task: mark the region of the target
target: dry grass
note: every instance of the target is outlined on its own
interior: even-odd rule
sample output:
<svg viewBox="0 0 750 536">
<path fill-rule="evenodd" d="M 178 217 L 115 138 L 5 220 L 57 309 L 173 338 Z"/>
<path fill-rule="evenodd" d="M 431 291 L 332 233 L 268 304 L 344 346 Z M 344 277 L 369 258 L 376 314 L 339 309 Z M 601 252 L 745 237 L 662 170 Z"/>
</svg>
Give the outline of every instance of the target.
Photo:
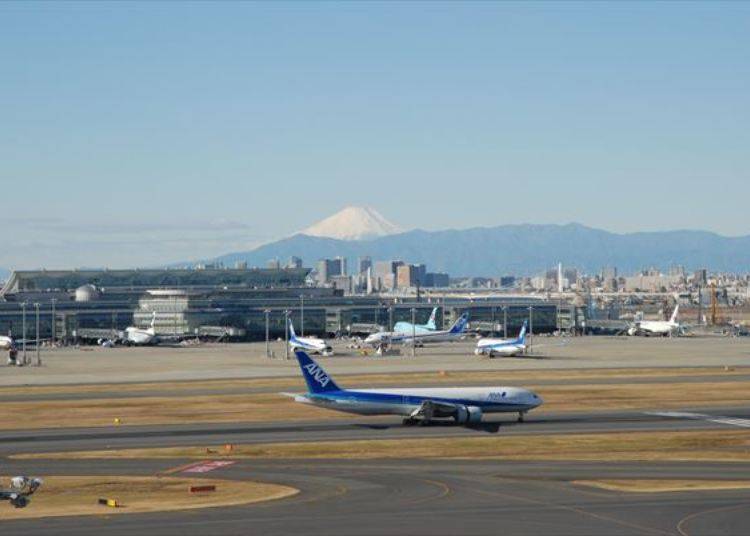
<svg viewBox="0 0 750 536">
<path fill-rule="evenodd" d="M 622 479 L 618 480 L 582 480 L 572 481 L 573 484 L 599 488 L 612 491 L 619 491 L 635 493 L 652 493 L 698 491 L 725 490 L 750 489 L 750 481 L 744 480 L 694 480 L 630 479 Z"/>
<path fill-rule="evenodd" d="M 507 384 L 530 383 L 537 381 L 589 381 L 618 378 L 623 380 L 645 378 L 670 378 L 704 376 L 724 377 L 750 374 L 750 368 L 734 367 L 727 370 L 715 367 L 684 367 L 680 368 L 604 369 L 572 370 L 541 370 L 456 371 L 428 373 L 367 374 L 345 375 L 335 375 L 339 383 L 349 388 L 363 388 L 375 385 L 391 386 L 398 385 L 408 386 L 429 384 L 448 385 L 472 382 Z M 107 384 L 51 385 L 44 386 L 0 387 L 0 396 L 57 394 L 74 393 L 101 393 L 109 395 L 114 392 L 133 393 L 148 391 L 176 392 L 202 390 L 220 391 L 242 389 L 304 389 L 304 383 L 294 370 L 294 376 L 278 378 L 259 378 L 195 381 L 183 381 Z"/>
<path fill-rule="evenodd" d="M 337 459 L 442 458 L 500 459 L 509 460 L 606 461 L 701 461 L 750 462 L 750 433 L 746 431 L 711 430 L 678 432 L 642 432 L 552 435 L 523 436 L 384 440 L 327 441 L 317 442 L 279 443 L 256 445 L 236 445 L 230 453 L 215 446 L 216 456 L 230 458 L 297 459 Z M 187 459 L 206 457 L 206 446 L 196 447 L 149 448 L 30 454 L 11 456 L 20 459 L 176 458 Z"/>
<path fill-rule="evenodd" d="M 117 417 L 123 425 L 249 422 L 303 421 L 317 419 L 350 418 L 347 414 L 340 413 L 294 402 L 291 398 L 273 393 L 268 394 L 115 398 L 42 401 L 4 402 L 0 418 L 0 429 L 107 426 L 112 425 Z M 750 403 L 750 382 L 728 382 L 716 382 L 629 384 L 529 386 L 544 398 L 544 410 L 566 412 L 597 410 L 631 410 L 661 408 L 678 408 L 687 406 L 741 405 Z"/>
<path fill-rule="evenodd" d="M 164 477 L 97 476 L 53 476 L 45 478 L 43 485 L 32 498 L 30 505 L 22 509 L 17 509 L 3 503 L 0 517 L 6 520 L 61 516 L 136 513 L 179 510 L 245 504 L 283 498 L 299 493 L 295 488 L 273 484 L 254 482 Z M 188 485 L 216 484 L 216 492 L 189 494 Z M 113 508 L 97 504 L 98 498 L 112 498 L 121 503 L 123 507 Z"/>
</svg>

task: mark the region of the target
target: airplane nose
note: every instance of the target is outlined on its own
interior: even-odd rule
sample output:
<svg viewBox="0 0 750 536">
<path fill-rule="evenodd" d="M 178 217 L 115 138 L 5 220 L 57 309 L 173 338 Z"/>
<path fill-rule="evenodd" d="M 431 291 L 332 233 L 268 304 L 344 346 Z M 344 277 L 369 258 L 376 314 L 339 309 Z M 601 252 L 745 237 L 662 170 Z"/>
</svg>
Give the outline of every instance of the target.
<svg viewBox="0 0 750 536">
<path fill-rule="evenodd" d="M 532 401 L 532 405 L 533 404 L 535 408 L 543 404 L 543 399 L 535 393 L 530 393 Z"/>
</svg>

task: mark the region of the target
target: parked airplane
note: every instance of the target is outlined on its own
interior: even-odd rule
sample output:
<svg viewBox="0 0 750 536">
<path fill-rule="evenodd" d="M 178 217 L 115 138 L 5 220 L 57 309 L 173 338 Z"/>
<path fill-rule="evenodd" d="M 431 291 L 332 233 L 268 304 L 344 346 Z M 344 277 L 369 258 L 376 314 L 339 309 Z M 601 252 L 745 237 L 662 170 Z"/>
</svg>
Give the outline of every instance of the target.
<svg viewBox="0 0 750 536">
<path fill-rule="evenodd" d="M 13 338 L 9 336 L 0 336 L 0 350 L 9 350 L 15 346 L 15 342 Z"/>
<path fill-rule="evenodd" d="M 22 508 L 28 505 L 30 498 L 43 483 L 42 479 L 38 478 L 30 478 L 23 476 L 12 477 L 9 489 L 0 489 L 0 500 L 8 500 L 10 504 L 16 508 Z"/>
<path fill-rule="evenodd" d="M 449 330 L 431 331 L 424 333 L 417 333 L 380 332 L 372 334 L 365 339 L 365 344 L 371 345 L 376 347 L 393 344 L 412 344 L 421 345 L 426 343 L 443 342 L 458 340 L 464 335 L 468 321 L 468 316 L 465 312 L 456 321 Z"/>
<path fill-rule="evenodd" d="M 526 337 L 527 321 L 524 322 L 517 339 L 482 338 L 478 341 L 475 351 L 475 355 L 486 355 L 490 357 L 499 356 L 513 356 L 523 354 L 526 349 Z"/>
<path fill-rule="evenodd" d="M 341 389 L 319 364 L 302 351 L 296 351 L 296 356 L 308 389 L 306 394 L 288 395 L 294 397 L 295 401 L 344 412 L 365 415 L 391 414 L 404 416 L 403 424 L 408 425 L 418 423 L 427 424 L 434 419 L 452 418 L 459 424 L 478 424 L 485 413 L 517 413 L 519 422 L 523 422 L 525 413 L 543 404 L 542 399 L 530 390 L 514 387 L 477 387 L 366 389 L 349 390 Z"/>
<path fill-rule="evenodd" d="M 291 319 L 289 322 L 289 328 L 290 336 L 288 342 L 293 351 L 301 350 L 312 353 L 317 353 L 325 356 L 329 356 L 333 355 L 333 348 L 323 340 L 316 337 L 297 337 Z"/>
<path fill-rule="evenodd" d="M 126 328 L 124 333 L 125 337 L 123 342 L 127 345 L 147 345 L 157 343 L 157 338 L 155 328 L 156 313 L 154 310 L 150 326 L 150 327 L 146 329 L 132 326 Z"/>
<path fill-rule="evenodd" d="M 407 334 L 411 334 L 414 332 L 422 334 L 432 332 L 436 330 L 436 315 L 439 307 L 435 307 L 432 311 L 428 321 L 426 324 L 419 324 L 413 325 L 412 323 L 403 321 L 398 322 L 394 325 L 393 332 Z"/>
<path fill-rule="evenodd" d="M 680 330 L 681 324 L 676 321 L 680 304 L 677 303 L 669 321 L 657 321 L 639 320 L 635 322 L 633 326 L 628 329 L 628 335 L 657 335 L 664 336 L 669 335 Z"/>
</svg>

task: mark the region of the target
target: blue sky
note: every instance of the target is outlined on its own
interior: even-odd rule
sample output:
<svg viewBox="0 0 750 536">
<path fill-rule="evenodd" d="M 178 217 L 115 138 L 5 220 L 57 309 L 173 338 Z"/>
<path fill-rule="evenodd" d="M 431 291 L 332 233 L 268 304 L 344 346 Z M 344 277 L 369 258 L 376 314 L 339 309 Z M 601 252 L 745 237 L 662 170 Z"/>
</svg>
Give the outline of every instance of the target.
<svg viewBox="0 0 750 536">
<path fill-rule="evenodd" d="M 730 235 L 749 234 L 750 156 L 750 3 L 729 2 L 509 3 L 296 3 L 8 2 L 0 4 L 0 179 L 7 200 L 0 218 L 0 266 L 16 267 L 148 264 L 215 255 L 289 234 L 349 204 L 371 205 L 400 226 L 436 229 L 520 223 L 581 223 L 614 231 L 702 228 Z"/>
</svg>

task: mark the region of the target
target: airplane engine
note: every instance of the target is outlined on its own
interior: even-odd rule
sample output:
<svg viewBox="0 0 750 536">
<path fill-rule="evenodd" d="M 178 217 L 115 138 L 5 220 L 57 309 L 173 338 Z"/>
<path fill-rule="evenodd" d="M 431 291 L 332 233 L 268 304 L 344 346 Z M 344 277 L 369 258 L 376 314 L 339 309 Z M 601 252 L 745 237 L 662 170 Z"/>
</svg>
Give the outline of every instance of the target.
<svg viewBox="0 0 750 536">
<path fill-rule="evenodd" d="M 474 406 L 459 406 L 455 417 L 458 424 L 473 424 L 481 422 L 483 414 L 481 408 Z"/>
</svg>

